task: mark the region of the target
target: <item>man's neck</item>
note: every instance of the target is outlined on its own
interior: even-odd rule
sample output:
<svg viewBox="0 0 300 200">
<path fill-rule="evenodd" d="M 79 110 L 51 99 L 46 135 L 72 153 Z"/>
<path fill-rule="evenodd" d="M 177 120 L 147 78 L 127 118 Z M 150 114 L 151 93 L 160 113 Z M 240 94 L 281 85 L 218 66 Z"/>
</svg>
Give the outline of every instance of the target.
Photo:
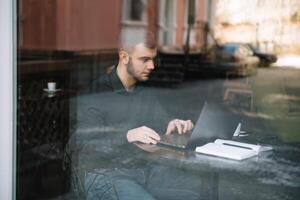
<svg viewBox="0 0 300 200">
<path fill-rule="evenodd" d="M 126 91 L 130 92 L 134 90 L 136 84 L 136 80 L 131 76 L 127 73 L 126 68 L 125 66 L 121 67 L 119 63 L 117 66 L 116 72 L 117 70 L 117 74 L 121 81 Z"/>
</svg>

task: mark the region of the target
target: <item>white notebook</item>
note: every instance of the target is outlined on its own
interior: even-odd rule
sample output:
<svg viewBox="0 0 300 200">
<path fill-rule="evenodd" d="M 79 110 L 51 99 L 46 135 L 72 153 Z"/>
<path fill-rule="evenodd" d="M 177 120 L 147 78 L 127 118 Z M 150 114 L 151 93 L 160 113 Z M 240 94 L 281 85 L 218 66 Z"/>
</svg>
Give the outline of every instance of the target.
<svg viewBox="0 0 300 200">
<path fill-rule="evenodd" d="M 260 152 L 263 151 L 267 151 L 272 149 L 272 147 L 268 147 L 264 146 L 256 145 L 245 143 L 238 142 L 230 140 L 224 140 L 218 139 L 213 143 L 209 143 L 205 145 L 196 148 L 195 150 L 197 153 L 201 153 L 216 156 L 232 159 L 237 160 L 242 160 L 250 157 L 255 156 Z"/>
</svg>

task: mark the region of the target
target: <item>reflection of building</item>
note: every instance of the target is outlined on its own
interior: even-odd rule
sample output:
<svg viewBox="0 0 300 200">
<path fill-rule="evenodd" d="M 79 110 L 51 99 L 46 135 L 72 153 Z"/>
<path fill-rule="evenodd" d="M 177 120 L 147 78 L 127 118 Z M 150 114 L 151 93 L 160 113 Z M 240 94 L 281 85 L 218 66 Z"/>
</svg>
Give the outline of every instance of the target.
<svg viewBox="0 0 300 200">
<path fill-rule="evenodd" d="M 158 1 L 148 0 L 115 0 L 107 1 L 95 0 L 91 1 L 69 0 L 56 0 L 50 1 L 28 0 L 18 0 L 18 50 L 20 50 L 20 62 L 18 63 L 22 74 L 30 72 L 41 72 L 40 69 L 44 69 L 46 74 L 49 70 L 52 72 L 64 70 L 74 73 L 70 76 L 71 87 L 76 88 L 86 84 L 97 77 L 104 72 L 106 67 L 116 62 L 117 57 L 118 39 L 121 32 L 125 42 L 129 42 L 144 35 L 148 29 L 154 32 L 159 45 L 168 49 L 182 50 L 187 40 L 187 36 L 188 28 L 190 28 L 190 34 L 189 43 L 192 50 L 199 50 L 206 44 L 205 23 L 212 15 L 206 12 L 210 6 L 210 0 L 162 0 Z M 188 27 L 188 18 L 190 22 Z"/>
<path fill-rule="evenodd" d="M 136 37 L 136 33 L 142 33 L 147 27 L 156 33 L 158 42 L 160 46 L 167 46 L 173 48 L 182 48 L 185 43 L 186 36 L 188 25 L 188 9 L 190 3 L 191 5 L 191 9 L 190 14 L 193 20 L 190 43 L 192 47 L 199 48 L 203 45 L 204 41 L 203 27 L 204 23 L 207 19 L 206 8 L 206 0 L 175 0 L 146 1 L 140 0 L 123 0 L 123 14 L 122 27 L 125 32 L 127 38 Z M 143 12 L 138 15 L 139 19 L 134 19 L 129 17 L 137 6 L 132 6 L 138 2 L 142 2 L 138 4 L 140 9 L 136 9 L 137 12 Z"/>
<path fill-rule="evenodd" d="M 55 71 L 66 70 L 73 74 L 70 77 L 71 86 L 76 88 L 86 84 L 97 77 L 104 72 L 106 67 L 116 62 L 120 33 L 122 32 L 122 38 L 125 43 L 132 42 L 137 38 L 143 36 L 147 30 L 153 31 L 160 46 L 166 46 L 170 49 L 177 49 L 182 50 L 186 42 L 188 25 L 188 18 L 192 19 L 191 31 L 189 43 L 192 48 L 198 50 L 203 46 L 205 39 L 204 28 L 205 22 L 209 18 L 209 14 L 205 12 L 209 6 L 209 0 L 162 0 L 158 1 L 148 0 L 112 0 L 108 1 L 94 0 L 90 1 L 70 0 L 56 0 L 50 1 L 28 0 L 18 0 L 19 4 L 18 39 L 18 45 L 21 58 L 19 65 L 24 73 L 29 71 L 37 72 L 41 69 Z M 33 62 L 37 60 L 41 61 L 37 64 Z"/>
<path fill-rule="evenodd" d="M 206 21 L 213 29 L 215 38 L 221 42 L 246 42 L 255 44 L 268 51 L 283 51 L 292 47 L 299 48 L 300 22 L 300 0 L 249 1 L 217 0 L 161 0 L 157 1 L 149 0 L 117 0 L 105 1 L 95 0 L 91 1 L 67 0 L 40 1 L 36 0 L 19 0 L 19 47 L 24 50 L 35 50 L 53 52 L 59 51 L 84 52 L 114 51 L 117 50 L 119 33 L 123 30 L 125 41 L 130 41 L 144 34 L 146 30 L 155 31 L 159 45 L 180 49 L 186 43 L 189 14 L 192 20 L 190 39 L 190 46 L 195 49 L 200 49 L 206 40 L 205 29 Z"/>
<path fill-rule="evenodd" d="M 185 42 L 187 36 L 188 24 L 188 18 L 191 17 L 192 27 L 191 25 L 191 29 L 190 46 L 199 49 L 204 42 L 204 34 L 203 32 L 206 19 L 207 21 L 206 11 L 206 0 L 195 0 L 191 1 L 187 0 L 179 0 L 175 1 L 169 0 L 165 0 L 160 2 L 159 19 L 158 23 L 159 27 L 159 44 L 166 46 L 172 46 L 178 48 L 182 48 Z M 190 10 L 188 9 L 190 5 Z"/>
<path fill-rule="evenodd" d="M 56 0 L 50 1 L 28 0 L 18 0 L 18 48 L 20 51 L 20 60 L 19 64 L 22 74 L 30 71 L 39 73 L 41 68 L 51 72 L 66 70 L 73 73 L 70 78 L 72 88 L 80 87 L 88 83 L 104 72 L 106 67 L 116 62 L 117 57 L 118 39 L 121 32 L 126 43 L 144 35 L 147 30 L 152 30 L 155 34 L 159 45 L 169 49 L 182 50 L 186 42 L 188 27 L 190 28 L 190 34 L 189 43 L 192 50 L 200 50 L 204 45 L 206 36 L 203 30 L 205 29 L 205 21 L 210 18 L 210 14 L 205 12 L 210 7 L 209 0 L 162 0 L 158 1 L 148 0 L 113 0 L 107 1 L 95 0 L 91 1 L 69 0 Z M 188 17 L 192 23 L 188 26 Z M 39 60 L 38 64 L 34 61 Z"/>
<path fill-rule="evenodd" d="M 185 41 L 187 29 L 188 7 L 188 3 L 193 4 L 193 15 L 194 21 L 191 33 L 191 45 L 197 47 L 203 43 L 203 34 L 201 33 L 203 23 L 207 18 L 205 11 L 206 0 L 162 0 L 158 1 L 144 0 L 131 0 L 91 1 L 85 2 L 77 0 L 60 0 L 48 1 L 26 0 L 19 0 L 19 48 L 25 50 L 62 51 L 74 51 L 78 52 L 85 51 L 91 51 L 108 50 L 116 49 L 118 44 L 117 40 L 121 29 L 123 29 L 126 40 L 130 40 L 142 34 L 148 29 L 153 31 L 157 34 L 158 42 L 162 45 L 182 47 Z"/>
<path fill-rule="evenodd" d="M 61 0 L 46 1 L 32 0 L 19 0 L 19 27 L 19 45 L 21 49 L 30 50 L 64 51 L 86 51 L 104 49 L 111 49 L 116 47 L 118 35 L 120 27 L 120 14 L 121 4 L 119 0 L 101 1 Z"/>
<path fill-rule="evenodd" d="M 221 42 L 246 42 L 255 44 L 266 51 L 286 52 L 291 51 L 295 52 L 299 51 L 300 47 L 300 4 L 300 0 L 275 0 L 271 1 L 261 0 L 255 0 L 251 1 L 245 0 L 236 1 L 232 0 L 219 0 L 214 1 L 216 6 L 214 19 L 215 23 L 214 29 L 216 38 Z"/>
</svg>

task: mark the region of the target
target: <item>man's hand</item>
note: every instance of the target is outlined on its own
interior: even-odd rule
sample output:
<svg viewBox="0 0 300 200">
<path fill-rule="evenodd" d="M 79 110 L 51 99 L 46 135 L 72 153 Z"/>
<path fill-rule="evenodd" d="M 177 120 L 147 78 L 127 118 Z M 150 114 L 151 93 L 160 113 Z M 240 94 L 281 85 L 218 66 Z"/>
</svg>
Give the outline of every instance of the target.
<svg viewBox="0 0 300 200">
<path fill-rule="evenodd" d="M 168 125 L 166 133 L 167 135 L 172 133 L 173 131 L 177 130 L 179 134 L 186 133 L 191 130 L 192 130 L 194 126 L 192 122 L 190 121 L 192 120 L 185 120 L 175 119 L 171 121 L 170 121 Z"/>
<path fill-rule="evenodd" d="M 145 126 L 141 126 L 143 127 L 137 127 L 139 128 L 132 129 L 127 132 L 127 138 L 128 142 L 132 143 L 133 142 L 137 142 L 137 141 L 148 144 L 157 144 L 157 140 L 160 140 L 160 136 L 153 130 Z"/>
</svg>

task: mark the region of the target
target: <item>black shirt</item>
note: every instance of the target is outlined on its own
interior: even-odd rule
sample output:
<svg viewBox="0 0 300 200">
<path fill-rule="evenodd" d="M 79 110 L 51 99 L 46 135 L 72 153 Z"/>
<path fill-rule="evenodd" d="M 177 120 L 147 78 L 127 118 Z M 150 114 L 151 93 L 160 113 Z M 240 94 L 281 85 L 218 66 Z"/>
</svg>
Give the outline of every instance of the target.
<svg viewBox="0 0 300 200">
<path fill-rule="evenodd" d="M 95 93 L 84 95 L 74 99 L 76 105 L 76 117 L 75 122 L 76 142 L 77 148 L 83 144 L 93 144 L 93 148 L 100 148 L 103 146 L 110 148 L 114 145 L 128 144 L 126 136 L 128 130 L 142 126 L 146 126 L 154 130 L 160 134 L 164 134 L 168 123 L 171 119 L 162 107 L 158 99 L 157 90 L 158 89 L 146 87 L 141 84 L 137 84 L 133 91 L 127 92 L 117 74 L 116 66 L 114 67 L 111 73 L 103 75 L 97 80 L 93 82 L 93 87 L 97 85 L 98 89 Z"/>
<path fill-rule="evenodd" d="M 122 83 L 117 74 L 116 66 L 115 66 L 110 74 L 105 74 L 93 83 L 99 85 L 97 92 L 89 95 L 82 96 L 77 103 L 79 107 L 78 108 L 79 114 L 84 114 L 79 117 L 79 121 L 84 122 L 93 127 L 101 129 L 106 128 L 124 132 L 125 135 L 129 129 L 136 128 L 142 126 L 147 126 L 162 134 L 165 132 L 168 121 L 169 122 L 170 118 L 161 105 L 159 101 L 159 96 L 157 93 L 158 89 L 146 87 L 139 83 L 135 87 L 131 92 L 126 91 Z"/>
<path fill-rule="evenodd" d="M 98 86 L 95 93 L 83 95 L 73 99 L 76 110 L 74 131 L 74 135 L 69 143 L 69 152 L 76 152 L 78 156 L 76 160 L 80 163 L 72 163 L 83 168 L 97 168 L 112 164 L 117 167 L 122 159 L 134 158 L 132 150 L 133 145 L 127 143 L 126 135 L 128 130 L 142 126 L 146 126 L 153 129 L 160 134 L 164 134 L 168 123 L 171 119 L 160 104 L 157 93 L 158 89 L 146 87 L 141 84 L 137 84 L 133 91 L 129 92 L 125 90 L 117 74 L 115 66 L 110 74 L 105 74 L 93 83 L 93 87 Z"/>
</svg>

